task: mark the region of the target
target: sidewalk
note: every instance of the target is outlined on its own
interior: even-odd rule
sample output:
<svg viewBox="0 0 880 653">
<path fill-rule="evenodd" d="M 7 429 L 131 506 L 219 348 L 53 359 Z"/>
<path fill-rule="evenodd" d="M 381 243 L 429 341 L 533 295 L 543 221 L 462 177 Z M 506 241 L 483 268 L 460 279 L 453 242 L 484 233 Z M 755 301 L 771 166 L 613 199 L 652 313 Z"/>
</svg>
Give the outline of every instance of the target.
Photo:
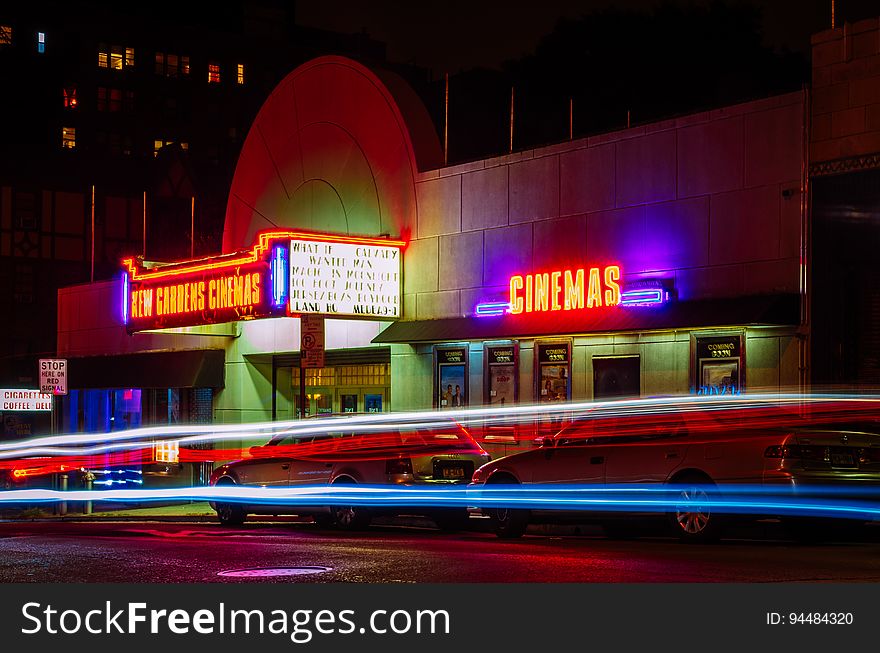
<svg viewBox="0 0 880 653">
<path fill-rule="evenodd" d="M 73 501 L 68 507 L 69 512 L 65 515 L 52 514 L 52 506 L 47 506 L 42 509 L 0 513 L 0 521 L 31 521 L 110 522 L 144 522 L 219 523 L 216 514 L 207 502 L 194 502 L 181 504 L 146 507 L 112 509 L 112 504 L 101 504 L 93 514 L 82 514 L 80 505 Z M 426 517 L 410 515 L 396 517 L 382 516 L 375 518 L 374 523 L 381 525 L 400 525 L 419 528 L 434 528 L 434 523 Z M 295 523 L 312 521 L 311 517 L 287 516 L 261 516 L 251 515 L 249 522 L 282 522 Z M 489 530 L 488 518 L 471 518 L 471 529 L 483 531 Z"/>
<path fill-rule="evenodd" d="M 53 514 L 51 505 L 40 509 L 33 509 L 15 512 L 10 512 L 0 515 L 0 519 L 11 520 L 26 520 L 31 519 L 42 520 L 89 521 L 167 521 L 200 522 L 216 521 L 216 514 L 207 502 L 189 502 L 181 504 L 133 508 L 125 507 L 116 508 L 107 503 L 97 506 L 92 514 L 83 514 L 81 503 L 72 501 L 68 506 L 68 513 L 64 515 Z"/>
</svg>

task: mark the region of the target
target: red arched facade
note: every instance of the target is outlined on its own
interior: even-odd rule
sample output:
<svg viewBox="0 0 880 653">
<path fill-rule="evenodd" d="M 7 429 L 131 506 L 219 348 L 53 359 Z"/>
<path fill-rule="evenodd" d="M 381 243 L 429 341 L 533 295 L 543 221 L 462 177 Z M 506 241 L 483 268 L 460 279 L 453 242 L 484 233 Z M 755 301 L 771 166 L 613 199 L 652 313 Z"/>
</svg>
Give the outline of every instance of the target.
<svg viewBox="0 0 880 653">
<path fill-rule="evenodd" d="M 224 253 L 252 245 L 256 233 L 270 227 L 293 227 L 311 231 L 373 236 L 383 234 L 407 237 L 416 224 L 416 170 L 439 166 L 442 156 L 438 138 L 423 105 L 407 85 L 394 75 L 374 71 L 346 58 L 332 56 L 315 59 L 295 69 L 275 88 L 260 110 L 243 145 L 230 190 L 224 227 L 223 248 Z"/>
</svg>

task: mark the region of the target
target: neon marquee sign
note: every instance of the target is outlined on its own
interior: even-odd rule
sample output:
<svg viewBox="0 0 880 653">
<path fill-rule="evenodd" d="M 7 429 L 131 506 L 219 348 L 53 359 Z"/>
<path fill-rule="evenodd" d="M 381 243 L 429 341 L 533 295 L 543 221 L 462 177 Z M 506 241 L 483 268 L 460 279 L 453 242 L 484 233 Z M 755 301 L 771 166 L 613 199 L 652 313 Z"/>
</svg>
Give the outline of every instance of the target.
<svg viewBox="0 0 880 653">
<path fill-rule="evenodd" d="M 291 263 L 291 243 L 310 243 L 323 248 L 357 248 L 371 251 L 383 248 L 393 249 L 398 266 L 404 242 L 382 238 L 354 237 L 283 230 L 271 230 L 259 234 L 257 242 L 252 248 L 228 254 L 147 267 L 136 258 L 124 258 L 122 317 L 129 333 L 146 330 L 212 324 L 260 318 L 294 316 L 307 311 L 306 307 L 294 306 L 291 288 L 298 288 L 303 271 Z M 326 273 L 317 263 L 311 273 L 320 277 Z M 399 304 L 399 297 L 393 297 L 394 304 Z M 336 275 L 335 270 L 325 274 Z"/>
<path fill-rule="evenodd" d="M 635 282 L 634 287 L 626 289 L 622 288 L 622 272 L 619 265 L 607 265 L 600 267 L 587 267 L 511 276 L 509 280 L 509 302 L 493 301 L 480 302 L 475 306 L 474 315 L 478 317 L 499 316 L 506 314 L 542 313 L 557 311 L 586 310 L 604 307 L 619 307 L 623 308 L 660 306 L 671 300 L 671 294 L 659 279 Z"/>
<path fill-rule="evenodd" d="M 609 265 L 602 268 L 597 267 L 560 270 L 544 273 L 511 276 L 509 281 L 510 295 L 510 313 L 514 314 L 566 310 L 592 309 L 604 306 L 615 306 L 621 303 L 621 290 L 620 285 L 621 271 L 618 265 Z"/>
</svg>

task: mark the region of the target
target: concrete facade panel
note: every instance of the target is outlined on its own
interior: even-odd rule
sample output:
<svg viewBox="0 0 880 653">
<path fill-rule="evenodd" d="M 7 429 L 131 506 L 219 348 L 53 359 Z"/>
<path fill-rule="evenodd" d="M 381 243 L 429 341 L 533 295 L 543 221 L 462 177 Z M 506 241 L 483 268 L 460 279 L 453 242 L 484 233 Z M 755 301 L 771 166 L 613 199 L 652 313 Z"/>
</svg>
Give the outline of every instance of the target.
<svg viewBox="0 0 880 653">
<path fill-rule="evenodd" d="M 510 189 L 509 194 L 509 220 L 511 224 L 551 218 L 559 216 L 559 156 L 546 156 L 512 164 L 509 168 Z"/>
<path fill-rule="evenodd" d="M 744 264 L 743 269 L 744 290 L 746 294 L 783 293 L 797 293 L 800 287 L 799 278 L 799 259 L 795 258 L 760 261 Z"/>
<path fill-rule="evenodd" d="M 587 256 L 586 239 L 586 216 L 582 215 L 534 223 L 534 243 L 533 266 L 536 271 L 543 270 L 562 269 L 582 265 Z"/>
<path fill-rule="evenodd" d="M 495 166 L 490 168 L 462 175 L 462 224 L 461 229 L 465 231 L 503 226 L 508 224 L 508 166 Z"/>
<path fill-rule="evenodd" d="M 650 205 L 646 206 L 646 239 L 645 244 L 647 265 L 652 269 L 659 270 L 704 266 L 708 264 L 709 224 L 709 197 L 705 196 L 691 199 Z"/>
<path fill-rule="evenodd" d="M 744 134 L 742 117 L 738 116 L 725 120 L 717 120 L 677 130 L 677 164 L 678 198 L 732 190 L 742 187 L 743 181 Z"/>
<path fill-rule="evenodd" d="M 503 286 L 508 283 L 510 276 L 527 272 L 532 269 L 533 245 L 533 224 L 523 224 L 484 231 L 483 281 L 486 286 Z"/>
<path fill-rule="evenodd" d="M 613 144 L 606 144 L 577 150 L 560 155 L 560 214 L 570 215 L 611 209 L 615 208 L 615 148 Z"/>
<path fill-rule="evenodd" d="M 742 294 L 744 288 L 743 265 L 715 265 L 711 267 L 675 270 L 675 286 L 678 300 L 683 301 L 728 297 L 732 297 Z"/>
<path fill-rule="evenodd" d="M 621 207 L 674 199 L 676 191 L 676 138 L 674 130 L 621 141 L 616 146 L 616 206 Z"/>
<path fill-rule="evenodd" d="M 404 292 L 408 294 L 435 291 L 439 289 L 439 238 L 428 238 L 410 242 L 404 254 Z"/>
<path fill-rule="evenodd" d="M 439 290 L 445 290 L 477 287 L 482 285 L 483 259 L 483 231 L 474 231 L 440 237 L 439 252 Z"/>
<path fill-rule="evenodd" d="M 747 333 L 746 342 L 746 359 L 747 363 L 746 384 L 747 391 L 754 392 L 764 390 L 771 392 L 779 391 L 779 342 L 777 337 L 754 337 L 751 333 Z"/>
<path fill-rule="evenodd" d="M 616 263 L 622 267 L 624 273 L 633 273 L 651 269 L 645 253 L 646 245 L 646 235 L 645 206 L 635 207 L 591 214 L 587 216 L 587 257 L 592 266 Z"/>
<path fill-rule="evenodd" d="M 416 297 L 416 311 L 417 319 L 421 320 L 460 316 L 462 312 L 460 306 L 460 291 L 456 290 L 428 293 L 419 293 Z"/>
<path fill-rule="evenodd" d="M 422 238 L 444 234 L 456 233 L 461 231 L 461 177 L 455 176 L 421 182 L 416 185 L 416 190 L 418 209 L 418 222 L 417 237 Z"/>
<path fill-rule="evenodd" d="M 727 264 L 778 258 L 779 248 L 780 203 L 781 192 L 778 186 L 765 186 L 756 188 L 716 195 L 711 200 L 710 239 L 710 260 L 715 264 Z"/>
<path fill-rule="evenodd" d="M 747 115 L 745 119 L 745 187 L 800 179 L 802 173 L 804 132 L 803 131 L 803 107 L 800 102 L 775 109 Z"/>
</svg>

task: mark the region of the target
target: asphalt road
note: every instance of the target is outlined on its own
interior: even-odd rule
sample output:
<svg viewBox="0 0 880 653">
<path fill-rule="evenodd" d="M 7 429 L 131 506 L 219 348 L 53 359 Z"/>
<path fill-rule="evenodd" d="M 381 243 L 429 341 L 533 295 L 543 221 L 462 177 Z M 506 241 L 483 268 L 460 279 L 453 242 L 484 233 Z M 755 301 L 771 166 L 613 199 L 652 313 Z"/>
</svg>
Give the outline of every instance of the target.
<svg viewBox="0 0 880 653">
<path fill-rule="evenodd" d="M 760 539 L 727 539 L 716 545 L 686 545 L 661 537 L 619 542 L 597 535 L 567 536 L 529 535 L 518 541 L 503 541 L 485 532 L 443 533 L 433 529 L 398 526 L 375 526 L 365 533 L 351 534 L 322 529 L 307 523 L 262 523 L 231 530 L 212 523 L 114 522 L 92 523 L 64 522 L 0 522 L 0 582 L 255 582 L 253 578 L 219 576 L 220 572 L 250 568 L 321 566 L 330 570 L 308 575 L 258 578 L 262 581 L 293 582 L 697 582 L 880 581 L 880 558 L 877 541 L 808 545 L 773 539 L 762 533 Z"/>
</svg>

